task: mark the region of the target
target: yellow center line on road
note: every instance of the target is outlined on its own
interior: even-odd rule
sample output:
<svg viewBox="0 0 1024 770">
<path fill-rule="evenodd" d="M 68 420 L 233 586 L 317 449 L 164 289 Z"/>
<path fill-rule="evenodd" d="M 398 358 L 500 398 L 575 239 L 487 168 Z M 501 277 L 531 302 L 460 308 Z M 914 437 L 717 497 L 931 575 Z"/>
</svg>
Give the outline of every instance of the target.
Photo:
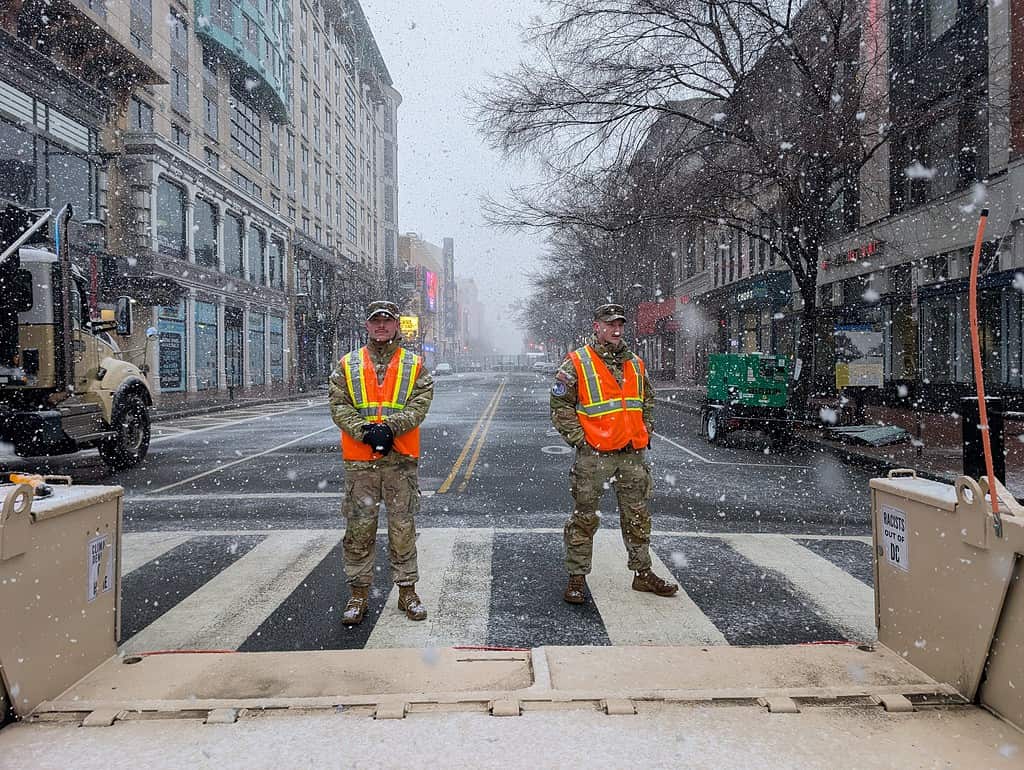
<svg viewBox="0 0 1024 770">
<path fill-rule="evenodd" d="M 436 494 L 446 494 L 456 478 L 461 467 L 472 447 L 475 439 L 478 433 L 486 420 L 488 415 L 497 402 L 506 383 L 502 382 L 483 411 L 455 462 L 451 471 L 443 483 L 437 490 Z"/>
<path fill-rule="evenodd" d="M 478 459 L 494 416 L 500 403 L 500 398 L 494 402 L 492 407 L 481 432 L 475 449 L 471 459 L 467 467 L 463 480 L 458 489 L 459 494 L 464 492 L 470 480 L 474 468 Z M 504 381 L 499 387 L 498 392 L 499 397 L 505 387 Z"/>
</svg>

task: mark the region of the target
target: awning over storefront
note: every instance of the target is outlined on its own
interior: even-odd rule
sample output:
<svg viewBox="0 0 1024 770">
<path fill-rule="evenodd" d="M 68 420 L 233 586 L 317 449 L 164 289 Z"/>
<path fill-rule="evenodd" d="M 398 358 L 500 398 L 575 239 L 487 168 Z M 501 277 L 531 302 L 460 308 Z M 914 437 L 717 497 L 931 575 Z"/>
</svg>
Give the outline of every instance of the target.
<svg viewBox="0 0 1024 770">
<path fill-rule="evenodd" d="M 636 336 L 647 336 L 655 334 L 660 330 L 673 331 L 666 326 L 671 324 L 672 318 L 676 305 L 676 298 L 669 298 L 658 302 L 643 302 L 638 306 L 636 320 Z M 659 324 L 660 320 L 665 322 Z"/>
</svg>

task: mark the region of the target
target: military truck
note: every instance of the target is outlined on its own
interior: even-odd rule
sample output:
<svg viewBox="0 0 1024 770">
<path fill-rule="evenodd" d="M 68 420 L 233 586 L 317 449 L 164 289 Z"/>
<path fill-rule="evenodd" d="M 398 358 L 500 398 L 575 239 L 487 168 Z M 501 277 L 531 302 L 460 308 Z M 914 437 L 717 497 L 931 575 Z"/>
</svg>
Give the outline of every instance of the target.
<svg viewBox="0 0 1024 770">
<path fill-rule="evenodd" d="M 706 399 L 701 410 L 702 435 L 710 443 L 717 443 L 729 432 L 736 430 L 758 430 L 766 432 L 775 445 L 784 446 L 792 441 L 794 416 L 788 405 L 788 391 L 791 374 L 790 360 L 785 356 L 754 352 L 742 354 L 713 354 L 709 356 Z"/>
<path fill-rule="evenodd" d="M 127 360 L 113 334 L 125 340 L 133 331 L 132 299 L 119 297 L 115 310 L 104 310 L 95 318 L 88 307 L 85 276 L 71 261 L 67 232 L 73 209 L 66 205 L 54 219 L 52 212 L 9 206 L 0 213 L 0 442 L 12 444 L 18 456 L 40 456 L 71 453 L 85 448 L 97 448 L 104 463 L 113 469 L 124 469 L 143 461 L 149 448 L 152 395 L 143 368 Z"/>
</svg>

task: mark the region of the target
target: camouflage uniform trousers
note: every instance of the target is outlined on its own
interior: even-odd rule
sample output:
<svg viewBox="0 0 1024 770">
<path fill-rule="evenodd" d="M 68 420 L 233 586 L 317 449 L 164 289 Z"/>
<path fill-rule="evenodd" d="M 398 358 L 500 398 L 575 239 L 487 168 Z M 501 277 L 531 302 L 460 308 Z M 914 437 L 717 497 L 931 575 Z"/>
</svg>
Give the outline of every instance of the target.
<svg viewBox="0 0 1024 770">
<path fill-rule="evenodd" d="M 650 470 L 644 459 L 644 452 L 599 453 L 587 445 L 577 450 L 576 459 L 571 471 L 571 489 L 575 502 L 574 511 L 564 527 L 567 572 L 571 575 L 585 575 L 591 573 L 592 563 L 593 539 L 600 523 L 597 511 L 603 493 L 609 484 L 614 485 L 619 507 L 620 528 L 628 557 L 627 567 L 633 571 L 651 569 L 650 547 L 651 519 L 647 505 L 653 487 Z"/>
<path fill-rule="evenodd" d="M 393 453 L 393 455 L 360 468 L 347 468 L 345 472 L 345 494 L 342 511 L 347 523 L 343 542 L 344 568 L 348 584 L 369 586 L 373 580 L 379 505 L 382 501 L 386 508 L 390 565 L 393 582 L 398 585 L 412 585 L 418 581 L 415 516 L 419 509 L 418 465 L 417 459 Z"/>
</svg>

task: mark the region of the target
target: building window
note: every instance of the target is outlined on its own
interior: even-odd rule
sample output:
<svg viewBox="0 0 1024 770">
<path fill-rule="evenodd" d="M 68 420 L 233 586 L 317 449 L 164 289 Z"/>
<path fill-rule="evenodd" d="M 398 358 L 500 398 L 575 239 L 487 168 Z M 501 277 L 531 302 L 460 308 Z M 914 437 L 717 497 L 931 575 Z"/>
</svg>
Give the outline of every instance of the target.
<svg viewBox="0 0 1024 770">
<path fill-rule="evenodd" d="M 218 267 L 217 240 L 217 208 L 211 203 L 199 197 L 194 204 L 194 251 L 196 263 L 202 266 L 213 268 Z"/>
<path fill-rule="evenodd" d="M 189 148 L 189 133 L 180 126 L 172 124 L 171 128 L 172 142 L 187 151 Z"/>
<path fill-rule="evenodd" d="M 249 385 L 261 385 L 265 383 L 265 318 L 263 314 L 249 311 L 248 320 L 249 376 Z"/>
<path fill-rule="evenodd" d="M 195 354 L 197 385 L 197 390 L 217 389 L 218 384 L 218 355 L 219 339 L 217 306 L 212 303 L 196 301 L 195 306 Z"/>
<path fill-rule="evenodd" d="M 207 166 L 214 170 L 219 170 L 220 164 L 220 155 L 209 148 L 204 148 L 204 158 Z"/>
<path fill-rule="evenodd" d="M 284 323 L 283 318 L 275 316 L 268 317 L 271 383 L 283 382 L 284 376 L 284 358 L 283 331 Z"/>
<path fill-rule="evenodd" d="M 131 0 L 130 15 L 130 37 L 135 48 L 141 51 L 147 56 L 152 56 L 152 0 Z"/>
<path fill-rule="evenodd" d="M 153 110 L 151 106 L 144 102 L 136 98 L 132 97 L 130 101 L 128 130 L 153 132 Z"/>
<path fill-rule="evenodd" d="M 204 96 L 204 126 L 206 134 L 215 140 L 219 139 L 219 109 L 216 100 L 208 96 Z"/>
<path fill-rule="evenodd" d="M 243 277 L 244 253 L 244 232 L 241 218 L 233 214 L 227 213 L 223 221 L 224 269 L 227 274 L 238 277 Z"/>
<path fill-rule="evenodd" d="M 958 6 L 958 0 L 928 0 L 928 22 L 929 38 L 934 41 L 940 37 L 953 26 L 956 21 Z"/>
<path fill-rule="evenodd" d="M 188 114 L 188 81 L 187 70 L 176 65 L 171 67 L 171 103 L 173 108 L 184 114 Z"/>
<path fill-rule="evenodd" d="M 249 230 L 248 247 L 248 257 L 249 279 L 252 283 L 262 284 L 266 283 L 263 257 L 265 242 L 265 237 L 264 233 L 261 229 L 251 226 Z"/>
<path fill-rule="evenodd" d="M 284 289 L 284 244 L 278 239 L 272 238 L 269 246 L 268 261 L 270 274 L 269 275 L 269 283 L 273 288 Z"/>
<path fill-rule="evenodd" d="M 186 243 L 186 231 L 185 210 L 186 194 L 183 188 L 164 179 L 159 180 L 157 194 L 157 248 L 159 253 L 181 258 L 185 257 Z"/>
<path fill-rule="evenodd" d="M 261 167 L 261 152 L 262 136 L 260 113 L 236 94 L 232 100 L 231 136 L 234 152 L 258 171 Z"/>
</svg>

